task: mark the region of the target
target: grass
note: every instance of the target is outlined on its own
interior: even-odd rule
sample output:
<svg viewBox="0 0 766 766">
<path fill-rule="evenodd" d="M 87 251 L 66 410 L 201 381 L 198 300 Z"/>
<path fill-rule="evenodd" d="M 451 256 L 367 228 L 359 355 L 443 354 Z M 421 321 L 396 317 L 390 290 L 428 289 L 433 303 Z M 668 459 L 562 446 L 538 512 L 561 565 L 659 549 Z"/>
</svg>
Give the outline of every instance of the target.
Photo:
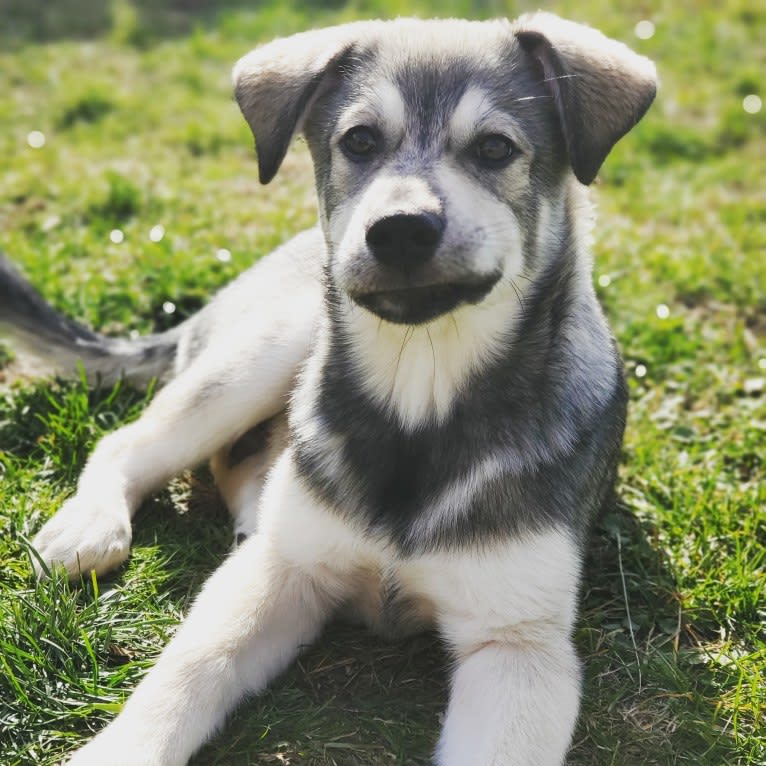
<svg viewBox="0 0 766 766">
<path fill-rule="evenodd" d="M 572 766 L 766 765 L 764 604 L 766 551 L 766 198 L 763 186 L 766 113 L 746 114 L 742 98 L 765 91 L 764 8 L 745 1 L 611 4 L 603 0 L 562 1 L 542 5 L 598 26 L 657 60 L 664 84 L 649 117 L 612 153 L 594 190 L 600 213 L 594 249 L 598 291 L 624 352 L 632 396 L 617 508 L 600 522 L 590 548 L 576 643 L 586 663 L 585 701 L 570 760 Z M 540 2 L 276 2 L 166 3 L 120 0 L 95 6 L 78 0 L 50 3 L 3 0 L 0 38 L 0 244 L 55 305 L 99 328 L 120 334 L 167 326 L 197 309 L 213 291 L 288 236 L 313 223 L 315 208 L 307 153 L 299 144 L 270 188 L 258 186 L 250 136 L 229 95 L 228 68 L 250 46 L 273 35 L 349 18 L 413 12 L 475 16 L 514 15 Z M 168 639 L 200 584 L 227 552 L 229 523 L 204 470 L 181 477 L 139 511 L 131 562 L 113 577 L 72 586 L 58 580 L 33 582 L 28 540 L 71 490 L 88 453 L 99 436 L 137 416 L 148 395 L 128 389 L 89 390 L 82 381 L 15 381 L 10 348 L 0 353 L 6 383 L 0 402 L 0 755 L 3 764 L 51 764 L 111 717 Z M 446 699 L 445 660 L 433 635 L 390 645 L 345 626 L 336 626 L 266 693 L 243 706 L 194 764 L 427 764 Z M 632 31 L 642 17 L 655 21 L 655 36 L 641 41 Z M 34 150 L 26 141 L 31 130 L 43 131 L 46 145 Z M 165 236 L 155 243 L 148 234 L 159 223 Z M 109 239 L 113 228 L 125 234 L 119 245 Z M 229 262 L 215 257 L 222 247 L 232 253 Z"/>
</svg>

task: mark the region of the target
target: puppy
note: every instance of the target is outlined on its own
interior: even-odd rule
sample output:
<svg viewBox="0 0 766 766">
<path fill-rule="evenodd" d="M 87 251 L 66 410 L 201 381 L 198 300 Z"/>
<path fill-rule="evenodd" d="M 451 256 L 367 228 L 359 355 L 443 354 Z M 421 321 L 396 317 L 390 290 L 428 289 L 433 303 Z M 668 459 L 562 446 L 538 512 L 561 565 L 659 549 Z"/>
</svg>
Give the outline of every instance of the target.
<svg viewBox="0 0 766 766">
<path fill-rule="evenodd" d="M 587 239 L 590 217 L 585 192 L 614 143 L 640 119 L 656 95 L 656 74 L 651 62 L 589 28 L 540 13 L 511 22 L 415 21 L 355 23 L 278 40 L 246 55 L 234 68 L 235 95 L 255 137 L 261 182 L 272 181 L 295 133 L 303 132 L 314 159 L 320 226 L 298 236 L 237 279 L 197 315 L 168 333 L 131 342 L 103 338 L 56 314 L 5 262 L 0 281 L 0 322 L 19 341 L 67 373 L 81 359 L 92 376 L 170 379 L 140 419 L 100 441 L 74 494 L 33 541 L 42 561 L 63 565 L 72 577 L 90 569 L 102 574 L 128 557 L 132 514 L 147 494 L 184 468 L 211 457 L 216 479 L 234 516 L 238 547 L 206 584 L 182 626 L 115 720 L 71 759 L 71 766 L 182 766 L 245 695 L 262 690 L 315 637 L 338 607 L 351 605 L 374 627 L 392 631 L 435 625 L 456 657 L 450 699 L 434 758 L 438 766 L 560 766 L 565 759 L 579 707 L 580 669 L 571 638 L 583 552 L 589 523 L 612 489 L 625 420 L 626 394 L 619 357 L 592 288 Z"/>
</svg>

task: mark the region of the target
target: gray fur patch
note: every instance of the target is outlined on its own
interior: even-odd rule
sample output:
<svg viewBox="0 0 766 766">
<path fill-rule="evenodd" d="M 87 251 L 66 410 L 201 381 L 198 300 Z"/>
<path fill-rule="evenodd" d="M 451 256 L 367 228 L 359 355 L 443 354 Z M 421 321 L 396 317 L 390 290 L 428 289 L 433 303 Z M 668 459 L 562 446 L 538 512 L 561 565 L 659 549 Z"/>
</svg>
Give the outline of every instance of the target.
<svg viewBox="0 0 766 766">
<path fill-rule="evenodd" d="M 179 338 L 182 332 L 180 326 L 166 332 L 132 340 L 106 337 L 92 331 L 55 310 L 10 263 L 4 256 L 0 253 L 0 331 L 5 331 L 30 352 L 54 368 L 57 373 L 70 376 L 77 373 L 78 365 L 82 363 L 89 378 L 109 383 L 123 376 L 136 383 L 145 384 L 155 377 L 162 378 L 172 370 Z"/>
</svg>

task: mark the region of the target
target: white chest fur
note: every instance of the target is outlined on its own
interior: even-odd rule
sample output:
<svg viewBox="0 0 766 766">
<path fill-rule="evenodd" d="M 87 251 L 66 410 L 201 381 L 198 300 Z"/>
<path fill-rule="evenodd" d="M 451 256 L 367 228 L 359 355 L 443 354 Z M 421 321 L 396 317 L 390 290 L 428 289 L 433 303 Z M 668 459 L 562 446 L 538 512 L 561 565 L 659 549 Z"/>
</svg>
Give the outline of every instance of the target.
<svg viewBox="0 0 766 766">
<path fill-rule="evenodd" d="M 406 430 L 413 430 L 427 422 L 443 422 L 449 414 L 456 395 L 468 384 L 470 377 L 506 345 L 518 317 L 520 305 L 511 283 L 504 283 L 497 286 L 480 305 L 464 306 L 450 314 L 420 326 L 402 326 L 385 322 L 349 302 L 345 306 L 347 331 L 352 340 L 352 354 L 360 372 L 361 383 L 379 404 L 391 411 Z"/>
</svg>

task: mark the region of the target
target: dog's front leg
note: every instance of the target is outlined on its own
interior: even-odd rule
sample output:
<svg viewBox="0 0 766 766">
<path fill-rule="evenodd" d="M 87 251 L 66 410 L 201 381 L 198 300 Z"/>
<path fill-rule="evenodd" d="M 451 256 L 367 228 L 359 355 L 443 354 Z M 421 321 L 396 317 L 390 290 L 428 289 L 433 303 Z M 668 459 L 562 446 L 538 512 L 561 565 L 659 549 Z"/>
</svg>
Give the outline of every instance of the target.
<svg viewBox="0 0 766 766">
<path fill-rule="evenodd" d="M 580 674 L 578 661 L 568 636 L 560 635 L 539 643 L 493 641 L 481 646 L 463 649 L 468 653 L 459 659 L 453 678 L 451 696 L 436 759 L 438 766 L 465 766 L 470 763 L 485 766 L 562 766 L 570 743 L 579 705 Z"/>
<path fill-rule="evenodd" d="M 294 658 L 300 646 L 313 640 L 333 602 L 310 573 L 296 568 L 278 555 L 268 539 L 255 534 L 209 580 L 177 635 L 173 638 L 154 667 L 132 695 L 117 719 L 72 758 L 68 766 L 181 766 L 218 727 L 225 716 L 244 695 L 259 691 Z"/>
<path fill-rule="evenodd" d="M 306 354 L 310 330 L 296 321 L 293 336 L 277 341 L 264 341 L 248 349 L 233 347 L 229 354 L 201 358 L 166 386 L 137 421 L 121 428 L 100 441 L 80 477 L 76 493 L 45 525 L 32 542 L 43 561 L 49 564 L 62 564 L 71 578 L 93 569 L 100 574 L 115 568 L 128 557 L 131 538 L 131 517 L 147 494 L 157 489 L 179 472 L 202 462 L 247 427 L 270 417 L 284 408 L 286 396 L 296 371 Z"/>
<path fill-rule="evenodd" d="M 580 561 L 577 544 L 564 530 L 547 530 L 470 549 L 425 555 L 402 567 L 402 586 L 431 602 L 438 617 L 438 628 L 457 658 L 446 718 L 436 754 L 437 766 L 562 766 L 578 712 L 580 692 L 579 664 L 570 637 L 575 614 Z"/>
<path fill-rule="evenodd" d="M 316 523 L 321 513 L 295 481 L 289 461 L 283 460 L 275 469 L 263 502 L 264 529 L 246 541 L 220 568 L 206 584 L 181 628 L 113 723 L 74 756 L 68 766 L 182 766 L 222 722 L 226 714 L 244 695 L 258 692 L 295 657 L 300 647 L 313 640 L 335 604 L 346 595 L 349 579 L 343 565 L 349 559 L 317 543 L 317 538 L 328 539 L 326 530 L 320 531 Z"/>
</svg>

